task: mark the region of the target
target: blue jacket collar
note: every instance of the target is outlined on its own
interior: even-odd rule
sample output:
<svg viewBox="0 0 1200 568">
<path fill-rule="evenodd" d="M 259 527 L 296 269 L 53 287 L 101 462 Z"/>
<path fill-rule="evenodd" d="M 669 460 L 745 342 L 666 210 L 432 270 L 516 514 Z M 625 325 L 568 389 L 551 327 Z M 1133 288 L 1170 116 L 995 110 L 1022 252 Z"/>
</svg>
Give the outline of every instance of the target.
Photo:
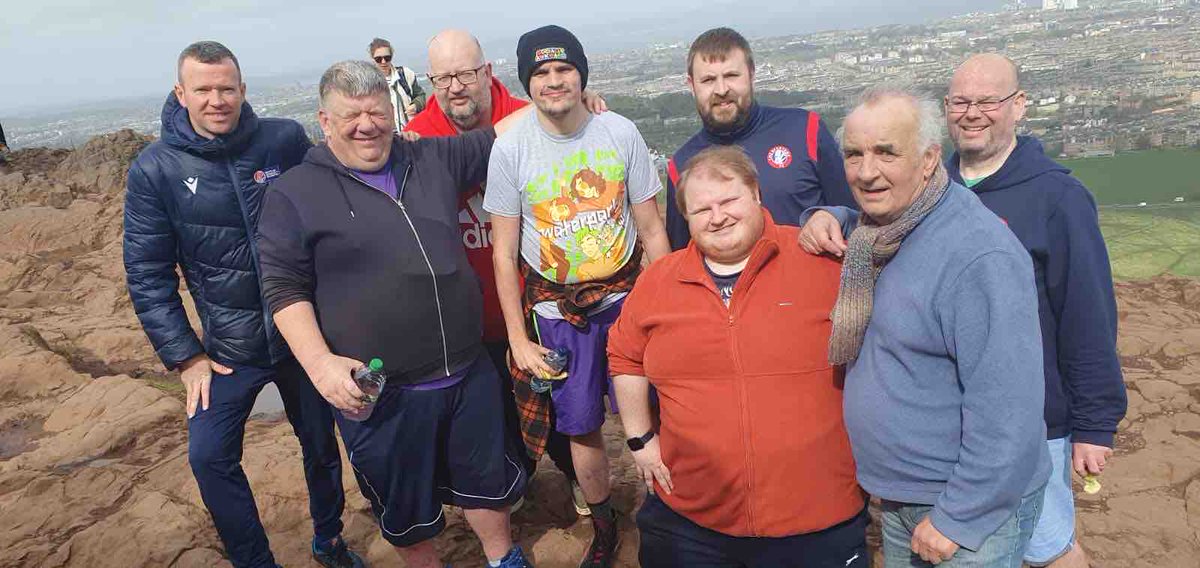
<svg viewBox="0 0 1200 568">
<path fill-rule="evenodd" d="M 1055 172 L 1070 173 L 1070 170 L 1045 155 L 1043 145 L 1034 137 L 1022 135 L 1017 137 L 1017 144 L 1001 168 L 973 187 L 972 190 L 977 193 L 1003 189 L 1015 186 L 1046 173 Z M 963 180 L 959 167 L 960 156 L 956 150 L 946 161 L 945 165 L 952 180 L 961 184 Z"/>
</svg>

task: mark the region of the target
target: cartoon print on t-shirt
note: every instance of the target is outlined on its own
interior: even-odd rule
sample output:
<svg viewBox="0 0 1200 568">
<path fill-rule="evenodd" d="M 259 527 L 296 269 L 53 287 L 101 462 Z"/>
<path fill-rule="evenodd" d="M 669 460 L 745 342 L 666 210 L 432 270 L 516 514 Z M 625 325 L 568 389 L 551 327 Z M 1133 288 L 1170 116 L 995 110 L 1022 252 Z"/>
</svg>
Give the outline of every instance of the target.
<svg viewBox="0 0 1200 568">
<path fill-rule="evenodd" d="M 628 260 L 625 216 L 628 212 L 624 165 L 617 152 L 611 150 L 579 151 L 567 157 L 547 172 L 537 176 L 528 184 L 524 193 L 530 204 L 535 227 L 539 235 L 540 260 L 538 270 L 543 277 L 556 282 L 601 280 L 614 274 Z"/>
</svg>

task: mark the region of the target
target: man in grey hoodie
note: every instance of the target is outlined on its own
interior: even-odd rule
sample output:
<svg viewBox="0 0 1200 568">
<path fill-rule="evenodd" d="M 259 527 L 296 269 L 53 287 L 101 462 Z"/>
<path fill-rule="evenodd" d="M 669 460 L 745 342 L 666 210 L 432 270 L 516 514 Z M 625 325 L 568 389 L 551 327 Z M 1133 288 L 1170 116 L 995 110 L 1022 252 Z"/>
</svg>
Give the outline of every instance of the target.
<svg viewBox="0 0 1200 568">
<path fill-rule="evenodd" d="M 842 227 L 850 230 L 830 347 L 831 364 L 847 364 L 844 414 L 862 488 L 883 500 L 883 537 L 886 566 L 926 566 L 1019 567 L 1040 510 L 1049 467 L 1042 416 L 1044 385 L 1034 272 L 1029 257 L 1013 233 L 966 188 L 949 180 L 941 161 L 942 122 L 938 104 L 907 92 L 883 89 L 868 92 L 845 120 L 841 142 L 848 182 L 863 213 L 833 207 Z"/>
</svg>

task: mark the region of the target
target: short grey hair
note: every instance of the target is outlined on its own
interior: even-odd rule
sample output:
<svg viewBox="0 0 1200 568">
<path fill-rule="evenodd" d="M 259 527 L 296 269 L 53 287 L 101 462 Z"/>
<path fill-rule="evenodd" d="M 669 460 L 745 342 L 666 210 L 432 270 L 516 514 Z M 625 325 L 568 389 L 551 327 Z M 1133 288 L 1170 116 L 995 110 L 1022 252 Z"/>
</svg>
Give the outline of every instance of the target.
<svg viewBox="0 0 1200 568">
<path fill-rule="evenodd" d="M 941 145 L 945 136 L 945 120 L 942 114 L 943 105 L 927 94 L 910 87 L 891 85 L 885 85 L 866 89 L 861 94 L 851 112 L 862 107 L 872 106 L 886 99 L 899 98 L 908 100 L 917 111 L 917 141 L 919 150 L 923 152 L 935 145 Z M 840 145 L 845 145 L 845 129 L 844 124 L 837 131 L 837 138 Z"/>
<path fill-rule="evenodd" d="M 386 79 L 379 69 L 371 62 L 359 60 L 347 60 L 333 64 L 323 73 L 319 85 L 319 95 L 320 107 L 325 108 L 327 97 L 332 91 L 347 97 L 356 98 L 374 95 L 388 96 L 389 87 Z"/>
<path fill-rule="evenodd" d="M 182 83 L 181 69 L 185 60 L 192 59 L 205 64 L 216 64 L 228 59 L 232 61 L 238 71 L 240 81 L 241 74 L 240 65 L 235 55 L 224 45 L 215 41 L 205 40 L 193 43 L 186 47 L 180 54 L 177 61 L 177 76 L 178 82 Z"/>
</svg>

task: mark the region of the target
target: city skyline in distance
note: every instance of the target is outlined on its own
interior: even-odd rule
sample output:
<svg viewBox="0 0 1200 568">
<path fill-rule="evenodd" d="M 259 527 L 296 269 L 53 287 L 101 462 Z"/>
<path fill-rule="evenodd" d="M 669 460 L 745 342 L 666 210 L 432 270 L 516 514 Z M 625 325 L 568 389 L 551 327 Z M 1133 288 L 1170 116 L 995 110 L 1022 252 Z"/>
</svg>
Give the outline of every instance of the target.
<svg viewBox="0 0 1200 568">
<path fill-rule="evenodd" d="M 268 0 L 248 7 L 233 0 L 171 4 L 150 0 L 48 0 L 5 7 L 6 16 L 0 24 L 0 52 L 7 53 L 5 89 L 0 90 L 0 119 L 69 110 L 74 107 L 166 95 L 175 79 L 174 70 L 176 55 L 190 41 L 209 38 L 224 42 L 238 55 L 250 89 L 295 81 L 315 83 L 319 73 L 333 61 L 365 57 L 366 44 L 376 35 L 389 39 L 396 47 L 397 61 L 423 72 L 425 43 L 432 34 L 447 27 L 464 27 L 478 35 L 490 59 L 510 59 L 517 39 L 522 32 L 547 23 L 559 23 L 579 35 L 589 53 L 604 53 L 646 46 L 651 43 L 688 41 L 705 29 L 726 24 L 753 38 L 842 29 L 860 29 L 885 24 L 910 24 L 973 12 L 999 10 L 1003 0 L 920 0 L 905 6 L 874 0 L 816 0 L 800 8 L 780 2 L 718 0 L 697 8 L 693 2 L 670 0 L 648 3 L 631 0 L 611 0 L 604 14 L 575 12 L 546 13 L 543 2 L 512 0 L 501 7 L 473 0 L 462 2 L 449 12 L 436 13 L 421 6 L 403 14 L 404 25 L 382 25 L 388 11 L 376 4 L 353 0 L 338 3 L 332 25 L 317 29 L 311 22 L 328 22 L 331 9 L 311 0 Z"/>
</svg>

